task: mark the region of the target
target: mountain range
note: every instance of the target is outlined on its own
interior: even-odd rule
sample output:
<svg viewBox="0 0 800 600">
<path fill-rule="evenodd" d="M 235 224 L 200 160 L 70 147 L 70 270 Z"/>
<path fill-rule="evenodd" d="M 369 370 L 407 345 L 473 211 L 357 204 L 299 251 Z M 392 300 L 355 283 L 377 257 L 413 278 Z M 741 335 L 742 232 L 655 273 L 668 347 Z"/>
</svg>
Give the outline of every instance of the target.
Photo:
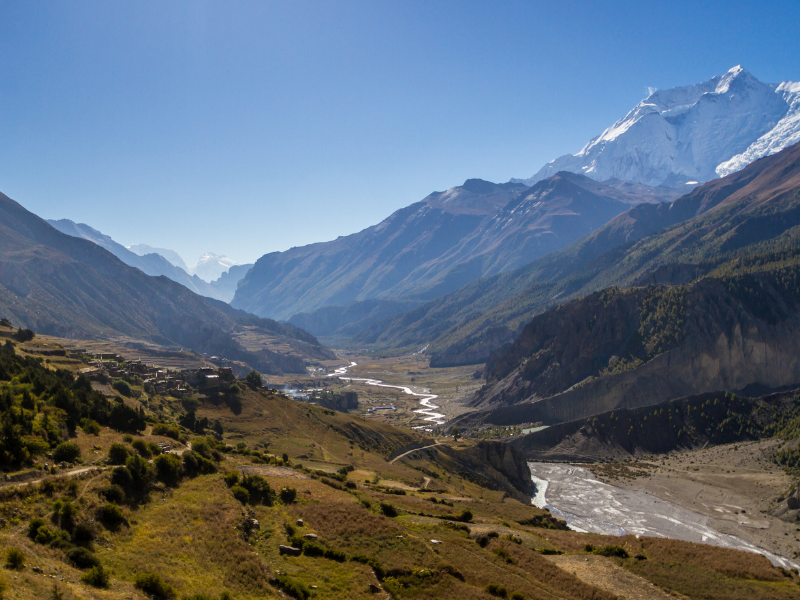
<svg viewBox="0 0 800 600">
<path fill-rule="evenodd" d="M 654 188 L 618 180 L 598 182 L 581 175 L 560 173 L 531 187 L 515 183 L 499 184 L 473 179 L 446 191 L 433 193 L 421 201 L 397 211 L 381 223 L 349 236 L 262 256 L 239 284 L 231 306 L 271 318 L 288 319 L 300 312 L 311 313 L 318 308 L 376 299 L 411 301 L 424 301 L 451 292 L 478 278 L 516 268 L 562 247 L 591 232 L 634 204 L 642 202 L 661 202 L 678 197 L 686 188 Z"/>
<path fill-rule="evenodd" d="M 304 372 L 306 364 L 333 358 L 333 354 L 305 331 L 233 309 L 225 303 L 201 296 L 164 276 L 149 276 L 139 269 L 127 265 L 97 243 L 62 233 L 6 196 L 0 193 L 0 314 L 15 324 L 45 334 L 82 339 L 112 339 L 121 343 L 149 342 L 165 346 L 180 346 L 242 362 L 265 373 Z"/>
<path fill-rule="evenodd" d="M 533 317 L 552 307 L 605 288 L 651 283 L 680 284 L 708 273 L 726 261 L 771 250 L 791 251 L 799 242 L 793 229 L 800 224 L 800 211 L 797 207 L 800 184 L 800 143 L 773 155 L 755 162 L 738 172 L 706 184 L 671 203 L 638 205 L 624 212 L 596 231 L 565 248 L 537 260 L 519 269 L 478 280 L 459 290 L 367 327 L 353 337 L 353 344 L 416 348 L 428 345 L 432 354 L 431 365 L 441 366 L 482 363 L 503 344 L 511 343 Z"/>
<path fill-rule="evenodd" d="M 239 281 L 252 265 L 234 265 L 229 259 L 210 253 L 201 256 L 195 267 L 200 266 L 200 273 L 207 276 L 211 274 L 220 273 L 215 279 L 204 278 L 196 274 L 189 274 L 189 269 L 178 253 L 168 249 L 151 247 L 144 244 L 137 244 L 127 248 L 113 240 L 110 236 L 104 234 L 86 224 L 76 223 L 68 219 L 46 220 L 51 225 L 64 234 L 90 241 L 106 249 L 127 265 L 138 268 L 147 275 L 156 276 L 163 275 L 200 295 L 227 302 L 232 299 Z"/>
<path fill-rule="evenodd" d="M 531 178 L 515 181 L 531 185 L 561 171 L 580 173 L 597 180 L 617 178 L 653 185 L 674 185 L 691 181 L 704 182 L 739 170 L 754 160 L 772 154 L 800 141 L 800 83 L 788 82 L 777 84 L 764 84 L 740 66 L 736 66 L 723 75 L 698 84 L 655 91 L 642 101 L 625 116 L 592 140 L 578 154 L 561 156 L 544 166 Z"/>
</svg>

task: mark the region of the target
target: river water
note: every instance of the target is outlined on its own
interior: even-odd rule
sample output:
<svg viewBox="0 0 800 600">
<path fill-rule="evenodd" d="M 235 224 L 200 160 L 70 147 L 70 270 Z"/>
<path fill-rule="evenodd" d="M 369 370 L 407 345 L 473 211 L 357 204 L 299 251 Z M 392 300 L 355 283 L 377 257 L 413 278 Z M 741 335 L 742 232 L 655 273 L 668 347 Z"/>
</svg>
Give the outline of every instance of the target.
<svg viewBox="0 0 800 600">
<path fill-rule="evenodd" d="M 702 543 L 754 552 L 764 555 L 774 564 L 788 569 L 800 567 L 798 563 L 770 552 L 740 538 L 719 532 L 708 525 L 708 517 L 640 491 L 624 489 L 598 481 L 590 471 L 580 467 L 564 464 L 528 462 L 536 490 L 531 502 L 539 508 L 547 507 L 554 516 L 567 522 L 570 528 L 575 531 L 613 535 L 635 534 L 641 536 L 662 537 Z"/>
<path fill-rule="evenodd" d="M 446 419 L 446 415 L 434 411 L 440 407 L 430 402 L 439 396 L 428 393 L 418 393 L 413 391 L 408 387 L 385 384 L 382 380 L 366 378 L 356 378 L 346 376 L 348 369 L 357 366 L 357 363 L 351 361 L 350 365 L 336 369 L 329 377 L 336 377 L 345 381 L 358 382 L 368 385 L 385 388 L 399 389 L 406 394 L 420 397 L 420 404 L 423 408 L 414 410 L 413 412 L 424 415 L 424 421 L 431 422 L 437 425 L 443 425 Z M 416 429 L 427 429 L 429 426 L 424 425 L 413 428 Z"/>
</svg>

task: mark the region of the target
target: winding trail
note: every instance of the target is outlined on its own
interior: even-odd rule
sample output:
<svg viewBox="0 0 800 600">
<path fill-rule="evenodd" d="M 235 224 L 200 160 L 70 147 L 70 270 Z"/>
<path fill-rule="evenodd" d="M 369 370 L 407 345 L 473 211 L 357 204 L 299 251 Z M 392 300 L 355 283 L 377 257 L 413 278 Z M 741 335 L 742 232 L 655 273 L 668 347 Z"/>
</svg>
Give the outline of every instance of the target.
<svg viewBox="0 0 800 600">
<path fill-rule="evenodd" d="M 392 464 L 401 459 L 415 452 L 435 447 L 443 444 L 441 442 L 437 442 L 437 443 L 430 445 L 417 448 L 410 450 L 400 455 L 389 461 L 389 464 Z M 427 482 L 424 487 L 426 487 L 430 480 L 428 477 L 423 478 L 428 481 Z"/>
<path fill-rule="evenodd" d="M 440 407 L 432 403 L 431 400 L 436 399 L 439 395 L 420 393 L 415 392 L 407 387 L 386 384 L 377 379 L 346 377 L 348 369 L 357 366 L 357 363 L 351 361 L 350 365 L 336 369 L 333 373 L 327 375 L 330 377 L 336 377 L 345 381 L 358 382 L 377 387 L 397 389 L 402 391 L 406 394 L 421 397 L 420 404 L 423 408 L 412 411 L 419 414 L 425 415 L 424 420 L 441 426 L 446 420 L 446 415 L 434 411 Z M 412 428 L 415 429 L 423 429 L 427 427 L 424 425 Z"/>
</svg>

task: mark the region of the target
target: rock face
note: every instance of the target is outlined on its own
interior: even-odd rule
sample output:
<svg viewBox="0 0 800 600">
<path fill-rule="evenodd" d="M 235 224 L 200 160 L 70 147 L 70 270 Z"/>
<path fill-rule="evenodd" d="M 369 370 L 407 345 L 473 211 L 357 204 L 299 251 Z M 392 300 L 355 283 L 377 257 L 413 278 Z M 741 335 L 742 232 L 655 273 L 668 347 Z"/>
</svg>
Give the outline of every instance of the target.
<svg viewBox="0 0 800 600">
<path fill-rule="evenodd" d="M 642 101 L 624 117 L 591 141 L 577 154 L 563 156 L 550 162 L 531 178 L 517 181 L 531 185 L 560 171 L 579 173 L 600 181 L 616 178 L 640 182 L 652 186 L 698 181 L 708 181 L 740 170 L 755 160 L 775 153 L 800 141 L 800 84 L 791 82 L 776 84 L 762 83 L 738 65 L 726 73 L 699 84 L 655 91 Z"/>
<path fill-rule="evenodd" d="M 439 192 L 396 212 L 381 223 L 353 235 L 262 256 L 239 284 L 232 305 L 259 315 L 282 319 L 294 318 L 294 322 L 319 322 L 322 327 L 327 316 L 335 317 L 336 329 L 367 316 L 368 305 L 353 306 L 354 310 L 342 310 L 333 315 L 299 316 L 327 306 L 336 306 L 375 299 L 430 300 L 457 289 L 478 278 L 516 268 L 568 244 L 598 228 L 634 204 L 675 199 L 682 191 L 669 188 L 654 189 L 619 181 L 600 183 L 573 173 L 559 173 L 531 188 L 520 184 L 496 184 L 474 179 L 445 192 Z"/>
<path fill-rule="evenodd" d="M 524 453 L 530 460 L 562 461 L 602 459 L 622 460 L 636 454 L 661 454 L 678 450 L 770 438 L 775 435 L 776 425 L 794 420 L 800 408 L 800 396 L 796 390 L 755 398 L 738 396 L 725 392 L 714 392 L 686 397 L 652 406 L 632 409 L 617 409 L 588 418 L 558 424 L 515 438 L 510 444 Z"/>
<path fill-rule="evenodd" d="M 573 420 L 619 408 L 647 406 L 678 397 L 717 390 L 739 390 L 752 385 L 779 388 L 800 383 L 800 348 L 795 341 L 800 333 L 800 266 L 722 279 L 707 278 L 687 286 L 635 288 L 627 291 L 607 290 L 544 313 L 529 323 L 511 346 L 493 355 L 487 364 L 487 384 L 472 398 L 471 405 L 488 410 L 480 418 L 498 424 L 533 422 L 555 423 Z"/>
<path fill-rule="evenodd" d="M 491 489 L 503 490 L 511 496 L 527 504 L 533 495 L 533 487 L 527 462 L 523 453 L 511 446 L 502 442 L 482 441 L 472 447 L 456 450 L 444 445 L 428 449 L 427 452 L 438 454 L 437 461 L 451 471 Z"/>
</svg>

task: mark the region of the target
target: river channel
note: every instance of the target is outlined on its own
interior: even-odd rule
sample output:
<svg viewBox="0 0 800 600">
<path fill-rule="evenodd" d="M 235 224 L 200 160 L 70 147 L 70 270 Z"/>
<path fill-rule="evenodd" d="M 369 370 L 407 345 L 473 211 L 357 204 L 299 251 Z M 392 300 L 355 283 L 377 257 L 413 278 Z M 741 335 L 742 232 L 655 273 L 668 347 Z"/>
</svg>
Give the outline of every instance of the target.
<svg viewBox="0 0 800 600">
<path fill-rule="evenodd" d="M 347 370 L 357 366 L 357 363 L 351 361 L 350 365 L 336 369 L 329 377 L 337 377 L 343 381 L 357 382 L 367 385 L 385 388 L 399 389 L 406 394 L 420 397 L 420 404 L 423 408 L 417 409 L 412 412 L 424 415 L 423 420 L 438 425 L 444 424 L 446 417 L 443 413 L 434 412 L 440 407 L 430 402 L 438 397 L 438 395 L 414 392 L 408 387 L 385 384 L 382 380 L 367 378 L 357 378 L 347 376 Z M 413 429 L 425 429 L 429 426 L 424 425 L 415 427 Z"/>
<path fill-rule="evenodd" d="M 570 528 L 575 531 L 611 535 L 633 534 L 639 536 L 662 537 L 702 543 L 748 551 L 764 555 L 775 565 L 789 569 L 800 568 L 800 564 L 766 550 L 737 537 L 719 532 L 708 525 L 708 517 L 643 492 L 619 488 L 599 481 L 587 469 L 567 464 L 528 462 L 535 488 L 532 503 L 540 508 L 547 507 L 554 516 L 567 522 Z"/>
</svg>

